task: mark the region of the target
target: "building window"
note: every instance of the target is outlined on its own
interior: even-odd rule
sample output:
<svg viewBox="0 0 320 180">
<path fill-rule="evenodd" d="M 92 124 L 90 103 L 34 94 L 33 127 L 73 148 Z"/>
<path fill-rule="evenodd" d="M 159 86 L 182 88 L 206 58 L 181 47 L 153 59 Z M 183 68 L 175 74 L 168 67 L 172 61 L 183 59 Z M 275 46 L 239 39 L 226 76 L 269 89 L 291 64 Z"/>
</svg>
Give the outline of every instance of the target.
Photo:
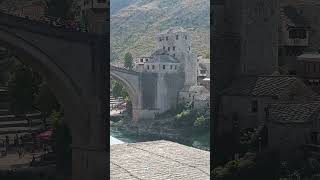
<svg viewBox="0 0 320 180">
<path fill-rule="evenodd" d="M 178 35 L 176 35 L 176 40 L 178 40 Z"/>
<path fill-rule="evenodd" d="M 165 46 L 163 46 L 163 50 L 165 50 Z"/>
<path fill-rule="evenodd" d="M 147 69 L 149 70 L 149 65 L 147 65 Z"/>
<path fill-rule="evenodd" d="M 175 69 L 177 69 L 177 65 L 175 65 Z"/>
<path fill-rule="evenodd" d="M 185 36 L 185 40 L 187 40 L 187 36 Z"/>
<path fill-rule="evenodd" d="M 140 62 L 143 62 L 143 59 L 140 59 Z"/>
<path fill-rule="evenodd" d="M 168 41 L 168 35 L 166 38 L 166 41 Z"/>
<path fill-rule="evenodd" d="M 160 36 L 159 40 L 161 43 L 162 40 Z"/>
<path fill-rule="evenodd" d="M 106 0 L 97 0 L 98 3 L 106 3 Z"/>
<path fill-rule="evenodd" d="M 255 100 L 251 102 L 251 112 L 257 112 L 258 110 L 258 102 L 259 101 Z"/>
<path fill-rule="evenodd" d="M 163 65 L 163 69 L 165 69 L 165 65 Z"/>
<path fill-rule="evenodd" d="M 200 74 L 205 74 L 206 72 L 206 70 L 200 70 Z"/>
<path fill-rule="evenodd" d="M 313 64 L 313 69 L 315 73 L 316 71 L 316 64 Z"/>
<path fill-rule="evenodd" d="M 148 59 L 146 59 L 146 62 L 148 62 Z"/>
<path fill-rule="evenodd" d="M 170 47 L 168 47 L 168 51 L 170 51 Z"/>
<path fill-rule="evenodd" d="M 174 66 L 170 65 L 170 69 L 173 69 L 173 67 Z"/>
<path fill-rule="evenodd" d="M 175 54 L 173 54 L 173 57 L 175 57 Z"/>
<path fill-rule="evenodd" d="M 152 69 L 155 69 L 155 67 L 156 66 L 152 65 Z"/>
<path fill-rule="evenodd" d="M 175 51 L 175 46 L 173 46 L 173 51 Z"/>
<path fill-rule="evenodd" d="M 191 49 L 189 45 L 189 47 L 189 52 Z"/>
<path fill-rule="evenodd" d="M 292 39 L 305 39 L 306 37 L 306 30 L 302 29 L 291 29 L 293 30 L 289 30 L 289 38 Z"/>
<path fill-rule="evenodd" d="M 318 133 L 316 132 L 311 132 L 311 141 L 313 144 L 317 144 L 318 142 L 317 141 L 317 137 Z"/>
</svg>

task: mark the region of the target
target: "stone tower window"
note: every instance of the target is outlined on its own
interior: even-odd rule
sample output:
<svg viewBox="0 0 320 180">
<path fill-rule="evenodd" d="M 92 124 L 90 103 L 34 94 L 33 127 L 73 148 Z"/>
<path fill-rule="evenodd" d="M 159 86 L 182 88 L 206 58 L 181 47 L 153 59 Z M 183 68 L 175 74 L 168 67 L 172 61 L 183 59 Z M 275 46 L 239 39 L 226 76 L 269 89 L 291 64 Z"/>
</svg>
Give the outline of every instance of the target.
<svg viewBox="0 0 320 180">
<path fill-rule="evenodd" d="M 175 65 L 175 69 L 177 69 L 177 65 Z"/>
<path fill-rule="evenodd" d="M 163 65 L 163 69 L 165 69 L 165 65 Z"/>
<path fill-rule="evenodd" d="M 179 36 L 177 35 L 176 35 L 176 39 L 177 41 Z"/>
<path fill-rule="evenodd" d="M 170 69 L 173 69 L 173 67 L 174 66 L 170 65 Z"/>
<path fill-rule="evenodd" d="M 187 40 L 187 36 L 185 34 L 185 40 Z"/>
<path fill-rule="evenodd" d="M 165 46 L 163 46 L 163 50 L 165 50 Z"/>
<path fill-rule="evenodd" d="M 173 51 L 175 51 L 175 46 L 173 46 Z"/>
<path fill-rule="evenodd" d="M 251 112 L 257 112 L 258 110 L 258 102 L 259 101 L 255 100 L 251 102 Z"/>
<path fill-rule="evenodd" d="M 168 41 L 168 35 L 166 38 L 166 41 Z"/>
<path fill-rule="evenodd" d="M 168 51 L 170 51 L 170 47 L 168 47 Z"/>
<path fill-rule="evenodd" d="M 152 65 L 152 69 L 155 69 L 155 67 L 156 66 Z"/>
<path fill-rule="evenodd" d="M 149 70 L 149 65 L 147 65 L 147 69 Z"/>
</svg>

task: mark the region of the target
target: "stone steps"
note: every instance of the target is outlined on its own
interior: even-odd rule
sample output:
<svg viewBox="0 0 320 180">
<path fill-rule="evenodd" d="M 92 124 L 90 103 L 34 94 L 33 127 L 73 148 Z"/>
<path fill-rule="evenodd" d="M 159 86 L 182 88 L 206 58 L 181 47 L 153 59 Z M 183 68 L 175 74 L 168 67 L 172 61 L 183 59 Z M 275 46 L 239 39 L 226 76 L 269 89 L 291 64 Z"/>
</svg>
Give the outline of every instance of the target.
<svg viewBox="0 0 320 180">
<path fill-rule="evenodd" d="M 9 109 L 0 109 L 0 117 L 1 115 L 5 115 L 9 114 Z"/>
<path fill-rule="evenodd" d="M 9 114 L 11 115 L 0 115 L 0 122 L 11 121 L 20 121 L 18 120 L 22 121 L 26 120 L 25 117 L 21 116 L 20 117 L 18 116 L 13 115 Z M 41 113 L 35 113 L 31 114 L 27 114 L 27 117 L 31 119 L 31 120 L 40 119 L 42 118 Z"/>
<path fill-rule="evenodd" d="M 0 135 L 12 134 L 21 133 L 28 133 L 40 130 L 41 128 L 42 130 L 42 126 L 40 125 L 32 127 L 31 128 L 29 127 L 14 127 L 0 128 Z"/>
<path fill-rule="evenodd" d="M 4 121 L 0 122 L 0 130 L 1 128 L 14 127 L 27 127 L 28 125 L 28 121 L 26 120 L 22 120 L 18 121 Z M 35 120 L 31 120 L 31 126 L 41 125 L 42 124 L 42 120 L 40 119 L 33 119 Z"/>
</svg>

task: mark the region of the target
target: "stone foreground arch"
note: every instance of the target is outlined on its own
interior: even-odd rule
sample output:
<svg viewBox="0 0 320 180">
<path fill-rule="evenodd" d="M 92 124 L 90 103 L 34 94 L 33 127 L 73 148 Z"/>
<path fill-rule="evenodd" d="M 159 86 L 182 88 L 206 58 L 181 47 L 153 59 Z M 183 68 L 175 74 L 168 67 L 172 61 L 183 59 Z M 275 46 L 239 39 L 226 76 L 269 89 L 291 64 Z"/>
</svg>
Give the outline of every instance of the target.
<svg viewBox="0 0 320 180">
<path fill-rule="evenodd" d="M 64 108 L 65 114 L 64 120 L 71 130 L 72 138 L 72 180 L 93 180 L 106 179 L 107 173 L 107 161 L 105 120 L 107 116 L 107 104 L 106 100 L 107 84 L 105 79 L 107 59 L 106 53 L 107 49 L 107 37 L 98 36 L 93 34 L 74 32 L 33 21 L 0 13 L 0 45 L 8 47 L 23 61 L 28 62 L 32 67 L 40 72 L 47 81 L 50 88 Z"/>
</svg>

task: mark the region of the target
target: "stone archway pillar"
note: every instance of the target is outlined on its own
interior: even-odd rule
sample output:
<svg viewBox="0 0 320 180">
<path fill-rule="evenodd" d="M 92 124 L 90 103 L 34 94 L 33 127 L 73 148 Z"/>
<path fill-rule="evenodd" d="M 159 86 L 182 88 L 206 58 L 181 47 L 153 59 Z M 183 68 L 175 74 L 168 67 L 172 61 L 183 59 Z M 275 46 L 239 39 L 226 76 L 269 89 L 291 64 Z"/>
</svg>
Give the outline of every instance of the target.
<svg viewBox="0 0 320 180">
<path fill-rule="evenodd" d="M 138 122 L 139 118 L 139 116 L 140 110 L 138 109 L 133 108 L 132 111 L 132 121 L 134 122 Z"/>
<path fill-rule="evenodd" d="M 73 146 L 72 149 L 72 180 L 94 180 L 92 179 L 100 180 L 107 179 L 108 167 L 107 153 L 106 149 L 101 147 L 79 146 Z"/>
</svg>

